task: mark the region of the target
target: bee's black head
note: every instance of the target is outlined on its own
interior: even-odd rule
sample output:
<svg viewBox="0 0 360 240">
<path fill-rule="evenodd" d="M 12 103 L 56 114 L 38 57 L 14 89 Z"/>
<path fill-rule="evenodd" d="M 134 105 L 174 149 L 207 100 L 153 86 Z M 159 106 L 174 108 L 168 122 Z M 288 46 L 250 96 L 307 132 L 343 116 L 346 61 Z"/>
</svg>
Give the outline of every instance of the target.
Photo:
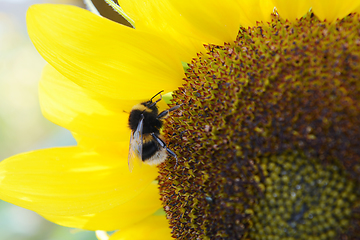
<svg viewBox="0 0 360 240">
<path fill-rule="evenodd" d="M 162 121 L 156 117 L 158 117 L 158 108 L 156 104 L 162 99 L 161 92 L 163 92 L 164 91 L 160 91 L 160 92 L 153 96 L 150 100 L 134 106 L 130 113 L 129 120 L 129 126 L 132 131 L 136 130 L 142 116 L 144 117 L 143 124 L 143 133 L 159 133 L 159 129 L 160 129 L 162 125 Z M 160 94 L 159 98 L 155 101 L 153 101 L 153 99 Z"/>
<path fill-rule="evenodd" d="M 156 104 L 157 102 L 148 101 L 146 102 L 141 103 L 141 105 L 145 106 L 146 109 L 143 111 L 155 111 L 156 113 L 158 112 L 158 108 Z"/>
</svg>

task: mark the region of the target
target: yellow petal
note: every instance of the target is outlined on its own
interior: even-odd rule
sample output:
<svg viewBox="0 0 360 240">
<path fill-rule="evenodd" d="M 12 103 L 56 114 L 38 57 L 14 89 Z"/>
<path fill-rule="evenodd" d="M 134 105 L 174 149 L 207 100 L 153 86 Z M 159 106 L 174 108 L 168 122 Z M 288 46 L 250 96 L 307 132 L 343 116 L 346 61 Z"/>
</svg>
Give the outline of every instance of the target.
<svg viewBox="0 0 360 240">
<path fill-rule="evenodd" d="M 152 216 L 147 218 L 141 222 L 130 227 L 122 230 L 117 231 L 116 233 L 111 236 L 109 240 L 160 240 L 158 239 L 164 240 L 171 239 L 171 231 L 167 220 L 165 216 L 156 216 Z"/>
<path fill-rule="evenodd" d="M 186 62 L 190 62 L 197 52 L 205 51 L 202 41 L 196 38 L 199 33 L 195 30 L 193 30 L 193 26 L 180 15 L 168 1 L 162 1 L 160 2 L 155 0 L 143 1 L 122 0 L 118 2 L 124 10 L 136 23 L 136 30 L 155 33 L 163 38 L 168 40 L 172 47 L 177 53 L 182 61 Z M 193 33 L 185 35 L 178 30 L 185 29 L 190 31 Z"/>
<path fill-rule="evenodd" d="M 172 0 L 168 0 L 185 20 L 189 22 L 198 31 L 193 33 L 184 28 L 179 28 L 179 32 L 183 32 L 184 34 L 193 34 L 200 35 L 195 38 L 202 40 L 205 43 L 223 44 L 225 42 L 230 42 L 234 41 L 238 33 L 240 24 L 238 14 L 239 10 L 235 0 L 226 0 L 220 1 L 214 0 L 200 1 L 184 0 L 180 1 Z M 218 39 L 216 42 L 211 41 L 211 38 Z"/>
<path fill-rule="evenodd" d="M 123 142 L 115 141 L 99 140 L 101 139 L 92 138 L 73 132 L 72 133 L 73 137 L 75 138 L 78 144 L 78 146 L 84 149 L 84 151 L 94 151 L 99 153 L 103 155 L 109 155 L 113 157 L 121 155 L 123 150 L 121 146 L 125 143 Z M 125 142 L 127 142 L 129 147 L 130 133 L 129 131 L 129 134 L 124 138 L 126 138 Z"/>
<path fill-rule="evenodd" d="M 178 1 L 164 0 L 160 2 L 155 0 L 140 1 L 126 0 L 120 0 L 120 5 L 129 16 L 135 21 L 136 29 L 149 32 L 153 32 L 162 37 L 169 40 L 180 56 L 183 61 L 189 62 L 191 58 L 196 56 L 196 52 L 204 51 L 203 44 L 221 44 L 234 41 L 238 31 L 239 23 L 237 4 L 233 0 L 215 1 L 189 1 L 191 0 Z"/>
<path fill-rule="evenodd" d="M 100 213 L 88 215 L 74 216 L 51 215 L 39 213 L 47 219 L 60 225 L 70 227 L 91 230 L 97 230 L 99 229 L 109 231 L 125 228 L 143 220 L 162 208 L 157 183 L 154 182 L 141 193 L 134 198 L 118 206 Z"/>
<path fill-rule="evenodd" d="M 86 152 L 81 148 L 77 147 L 55 148 L 34 151 L 13 156 L 5 160 L 0 163 L 0 199 L 7 201 L 20 206 L 34 211 L 51 215 L 85 215 L 103 212 L 118 206 L 132 199 L 142 192 L 157 177 L 157 168 L 143 164 L 142 168 L 137 168 L 130 174 L 127 163 L 128 149 L 128 143 L 124 143 L 122 147 L 122 154 L 117 157 L 104 156 L 96 152 Z"/>
<path fill-rule="evenodd" d="M 100 94 L 96 94 L 81 87 L 62 75 L 49 64 L 44 67 L 39 87 L 39 93 L 41 108 L 45 117 L 57 124 L 74 132 L 94 138 L 118 141 L 125 141 L 129 139 L 130 133 L 128 126 L 128 117 L 132 106 L 139 103 L 138 101 L 124 100 L 121 101 L 108 98 Z"/>
<path fill-rule="evenodd" d="M 291 22 L 295 22 L 296 19 L 300 19 L 303 16 L 310 10 L 311 6 L 311 0 L 294 0 L 290 1 L 286 0 L 272 0 L 274 3 L 279 14 L 283 19 L 287 19 Z"/>
<path fill-rule="evenodd" d="M 332 22 L 336 20 L 337 19 L 341 19 L 350 13 L 357 11 L 355 9 L 360 6 L 360 1 L 358 0 L 344 0 L 340 1 L 332 0 L 334 1 L 318 0 L 311 0 L 312 8 L 313 11 L 316 16 L 321 20 L 327 20 L 327 22 Z"/>
<path fill-rule="evenodd" d="M 181 85 L 183 74 L 183 69 L 179 58 L 172 49 L 170 44 L 156 35 L 135 30 L 124 26 L 80 8 L 68 5 L 41 4 L 32 6 L 29 10 L 27 16 L 28 31 L 31 39 L 41 55 L 63 75 L 79 85 L 113 99 L 137 100 L 144 98 L 144 94 L 150 95 L 161 90 L 169 92 Z"/>
<path fill-rule="evenodd" d="M 271 18 L 271 13 L 273 12 L 274 6 L 273 2 L 269 0 L 237 0 L 237 2 L 240 8 L 239 16 L 241 24 L 244 27 L 251 27 L 256 25 L 256 22 L 264 22 L 262 23 L 270 22 Z"/>
<path fill-rule="evenodd" d="M 354 11 L 354 12 L 359 13 L 360 13 L 360 4 Z"/>
</svg>

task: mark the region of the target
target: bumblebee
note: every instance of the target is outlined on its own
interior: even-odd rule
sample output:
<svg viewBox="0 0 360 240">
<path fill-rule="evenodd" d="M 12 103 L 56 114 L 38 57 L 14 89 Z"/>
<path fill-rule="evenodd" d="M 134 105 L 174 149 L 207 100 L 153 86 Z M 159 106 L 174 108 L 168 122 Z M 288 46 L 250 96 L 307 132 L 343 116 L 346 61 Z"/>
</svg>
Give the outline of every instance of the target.
<svg viewBox="0 0 360 240">
<path fill-rule="evenodd" d="M 135 105 L 130 112 L 128 123 L 132 133 L 131 132 L 129 151 L 128 160 L 128 164 L 130 172 L 133 170 L 135 160 L 140 164 L 144 162 L 150 165 L 157 165 L 165 161 L 168 153 L 175 158 L 177 163 L 177 157 L 175 153 L 169 149 L 160 134 L 160 130 L 163 124 L 163 119 L 169 115 L 169 113 L 179 108 L 180 104 L 171 108 L 158 113 L 158 108 L 156 105 L 162 98 L 161 93 L 164 91 L 161 91 L 155 95 L 148 101 Z M 159 95 L 159 98 L 155 101 L 152 100 Z"/>
</svg>

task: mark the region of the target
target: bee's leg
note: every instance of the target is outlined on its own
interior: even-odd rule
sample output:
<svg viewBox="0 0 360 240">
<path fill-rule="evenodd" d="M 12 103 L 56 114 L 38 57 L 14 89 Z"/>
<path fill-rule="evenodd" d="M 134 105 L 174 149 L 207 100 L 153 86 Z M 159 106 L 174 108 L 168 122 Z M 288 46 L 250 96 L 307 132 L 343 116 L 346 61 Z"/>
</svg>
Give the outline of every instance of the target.
<svg viewBox="0 0 360 240">
<path fill-rule="evenodd" d="M 159 115 L 158 113 L 157 119 L 159 119 L 167 117 L 170 112 L 173 111 L 177 110 L 181 105 L 177 105 L 169 109 L 162 111 Z"/>
<path fill-rule="evenodd" d="M 156 135 L 153 133 L 151 133 L 151 137 L 152 136 L 154 140 L 156 140 L 159 145 L 163 148 L 165 148 L 168 153 L 176 159 L 176 164 L 174 168 L 176 168 L 177 164 L 178 164 L 178 160 L 176 154 L 166 146 L 166 143 Z"/>
<path fill-rule="evenodd" d="M 178 164 L 178 160 L 177 156 L 173 151 L 166 147 L 167 152 L 176 159 L 176 165 L 175 163 L 174 170 L 176 168 Z"/>
</svg>

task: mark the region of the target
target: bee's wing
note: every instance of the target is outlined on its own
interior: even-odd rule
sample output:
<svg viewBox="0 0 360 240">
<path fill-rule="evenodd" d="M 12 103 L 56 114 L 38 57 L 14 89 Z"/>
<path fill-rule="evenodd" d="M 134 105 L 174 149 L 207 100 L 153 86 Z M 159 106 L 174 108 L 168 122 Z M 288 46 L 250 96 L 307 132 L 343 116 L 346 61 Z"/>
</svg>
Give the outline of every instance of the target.
<svg viewBox="0 0 360 240">
<path fill-rule="evenodd" d="M 129 172 L 130 171 L 131 173 L 134 167 L 134 162 L 136 161 L 141 167 L 142 161 L 142 156 L 143 138 L 142 134 L 143 130 L 143 120 L 144 118 L 142 117 L 137 127 L 136 131 L 131 133 L 131 134 L 128 159 Z"/>
</svg>

